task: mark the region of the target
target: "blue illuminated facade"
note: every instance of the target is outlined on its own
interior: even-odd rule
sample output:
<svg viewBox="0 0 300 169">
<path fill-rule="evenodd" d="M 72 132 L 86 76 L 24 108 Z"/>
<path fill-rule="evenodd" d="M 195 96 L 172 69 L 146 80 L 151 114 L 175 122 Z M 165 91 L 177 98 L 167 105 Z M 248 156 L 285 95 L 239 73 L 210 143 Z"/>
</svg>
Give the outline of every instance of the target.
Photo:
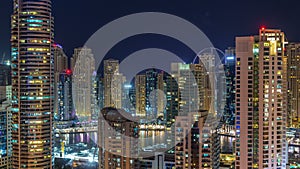
<svg viewBox="0 0 300 169">
<path fill-rule="evenodd" d="M 1 158 L 7 156 L 7 119 L 6 112 L 0 111 L 0 156 Z"/>
<path fill-rule="evenodd" d="M 56 120 L 61 121 L 66 121 L 73 120 L 75 117 L 74 108 L 73 108 L 72 89 L 72 78 L 71 71 L 67 70 L 65 73 L 61 73 L 59 77 L 58 90 L 58 94 L 57 92 L 58 98 L 58 112 L 56 116 L 55 117 Z"/>
<path fill-rule="evenodd" d="M 225 103 L 223 120 L 226 124 L 230 125 L 234 125 L 235 116 L 234 118 L 235 112 L 235 68 L 236 61 L 235 56 L 235 49 L 233 48 L 228 48 L 225 52 L 225 65 L 226 85 L 226 103 Z"/>
</svg>

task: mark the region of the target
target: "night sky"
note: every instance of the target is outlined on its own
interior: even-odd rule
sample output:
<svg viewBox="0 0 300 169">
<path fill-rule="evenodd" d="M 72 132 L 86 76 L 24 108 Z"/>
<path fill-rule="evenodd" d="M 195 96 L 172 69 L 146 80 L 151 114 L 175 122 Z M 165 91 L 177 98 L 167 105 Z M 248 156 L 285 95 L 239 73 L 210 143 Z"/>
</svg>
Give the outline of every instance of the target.
<svg viewBox="0 0 300 169">
<path fill-rule="evenodd" d="M 53 14 L 55 17 L 55 41 L 63 46 L 66 52 L 69 56 L 72 54 L 73 48 L 82 46 L 94 32 L 107 23 L 122 16 L 139 12 L 163 12 L 173 14 L 183 18 L 198 26 L 209 38 L 213 42 L 214 46 L 223 50 L 229 46 L 234 46 L 234 40 L 235 36 L 251 35 L 258 34 L 258 30 L 260 26 L 264 25 L 268 28 L 279 28 L 285 32 L 289 41 L 300 41 L 300 20 L 299 18 L 300 0 L 252 0 L 248 1 L 240 0 L 164 0 L 133 0 L 121 1 L 111 0 L 107 1 L 97 0 L 53 0 Z M 172 50 L 176 53 L 188 57 L 193 54 L 183 45 L 171 39 L 164 37 L 145 35 L 147 36 L 137 36 L 121 42 L 116 47 L 112 49 L 108 55 L 121 58 L 132 52 L 143 48 L 154 47 L 159 47 L 163 49 Z M 8 55 L 9 51 L 10 25 L 10 16 L 12 12 L 12 0 L 1 0 L 0 5 L 0 56 L 4 51 Z"/>
</svg>

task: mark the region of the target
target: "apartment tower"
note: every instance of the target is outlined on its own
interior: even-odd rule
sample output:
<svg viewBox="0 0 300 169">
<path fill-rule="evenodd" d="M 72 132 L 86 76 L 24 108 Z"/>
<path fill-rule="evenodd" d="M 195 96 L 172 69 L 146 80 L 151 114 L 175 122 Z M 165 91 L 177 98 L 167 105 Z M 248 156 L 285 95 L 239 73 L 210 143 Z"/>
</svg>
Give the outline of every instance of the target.
<svg viewBox="0 0 300 169">
<path fill-rule="evenodd" d="M 134 169 L 139 168 L 138 165 L 137 154 L 138 156 L 138 142 L 139 134 L 138 123 L 130 120 L 131 115 L 127 112 L 121 109 L 109 108 L 103 108 L 99 116 L 98 125 L 98 133 L 99 159 L 99 169 Z"/>
<path fill-rule="evenodd" d="M 104 107 L 111 107 L 118 108 L 122 108 L 122 92 L 123 84 L 124 84 L 126 80 L 124 76 L 119 72 L 119 60 L 109 59 L 108 60 L 104 60 L 104 78 L 103 82 L 104 86 Z"/>
<path fill-rule="evenodd" d="M 220 138 L 217 132 L 217 130 L 212 128 L 214 121 L 208 118 L 208 110 L 191 113 L 186 116 L 176 116 L 175 127 L 175 137 L 176 141 L 175 150 L 175 167 L 183 169 L 218 169 L 220 164 Z"/>
<path fill-rule="evenodd" d="M 299 92 L 300 84 L 300 80 L 299 82 L 300 76 L 300 43 L 289 43 L 286 49 L 287 49 L 288 65 L 287 67 L 288 87 L 288 127 L 299 128 L 300 128 L 300 90 Z"/>
<path fill-rule="evenodd" d="M 11 23 L 11 39 L 12 73 L 12 163 L 12 168 L 16 169 L 23 168 L 28 168 L 32 169 L 37 168 L 52 169 L 54 160 L 53 155 L 53 100 L 54 78 L 53 40 L 54 34 L 54 23 L 51 11 L 51 0 L 13 0 L 13 13 Z"/>
<path fill-rule="evenodd" d="M 286 168 L 287 158 L 286 127 L 287 109 L 287 89 L 286 68 L 287 62 L 284 50 L 287 43 L 284 33 L 280 30 L 260 28 L 258 36 L 236 37 L 236 93 L 235 97 L 236 105 L 236 142 L 235 146 L 236 160 L 235 164 L 237 169 L 253 168 L 266 169 L 281 169 Z"/>
</svg>

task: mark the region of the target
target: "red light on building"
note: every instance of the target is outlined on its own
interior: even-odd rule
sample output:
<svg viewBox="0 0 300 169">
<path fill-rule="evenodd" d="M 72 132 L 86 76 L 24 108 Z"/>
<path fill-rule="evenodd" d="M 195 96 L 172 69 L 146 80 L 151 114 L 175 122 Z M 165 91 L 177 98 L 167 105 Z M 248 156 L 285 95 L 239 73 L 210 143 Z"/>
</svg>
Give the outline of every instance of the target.
<svg viewBox="0 0 300 169">
<path fill-rule="evenodd" d="M 62 50 L 62 46 L 56 43 L 54 43 L 53 46 L 55 48 L 61 48 Z"/>
<path fill-rule="evenodd" d="M 67 69 L 66 72 L 67 75 L 71 75 L 72 73 L 73 72 L 69 69 Z"/>
<path fill-rule="evenodd" d="M 261 30 L 265 30 L 265 26 L 263 26 L 262 25 Z"/>
</svg>

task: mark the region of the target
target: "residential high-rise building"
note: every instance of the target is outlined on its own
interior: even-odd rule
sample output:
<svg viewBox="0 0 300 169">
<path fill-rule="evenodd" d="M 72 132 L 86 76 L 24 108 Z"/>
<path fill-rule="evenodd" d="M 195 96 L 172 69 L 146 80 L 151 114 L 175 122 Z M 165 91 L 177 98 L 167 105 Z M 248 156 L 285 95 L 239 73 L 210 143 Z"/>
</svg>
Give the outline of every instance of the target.
<svg viewBox="0 0 300 169">
<path fill-rule="evenodd" d="M 104 107 L 111 107 L 118 108 L 122 108 L 122 89 L 124 84 L 126 80 L 124 76 L 119 72 L 119 61 L 117 60 L 109 59 L 104 61 L 104 78 L 103 82 L 104 86 Z"/>
<path fill-rule="evenodd" d="M 236 62 L 235 55 L 235 48 L 229 48 L 225 50 L 225 61 L 224 68 L 226 79 L 226 102 L 224 107 L 223 122 L 228 125 L 234 125 L 235 109 L 235 66 Z"/>
<path fill-rule="evenodd" d="M 212 96 L 211 97 L 212 93 L 211 86 L 209 75 L 212 75 L 213 73 L 212 71 L 208 70 L 206 70 L 206 68 L 202 63 L 198 64 L 190 64 L 190 69 L 194 76 L 197 84 L 198 90 L 198 97 L 199 109 L 202 110 L 209 110 L 211 106 Z M 207 60 L 214 59 L 214 57 L 210 55 L 209 54 Z M 211 66 L 210 64 L 209 66 Z M 190 83 L 189 85 L 191 85 Z"/>
<path fill-rule="evenodd" d="M 145 119 L 151 120 L 159 118 L 164 119 L 166 115 L 166 112 L 165 107 L 167 103 L 165 96 L 166 89 L 166 82 L 164 72 L 156 69 L 154 68 L 150 68 L 152 69 L 148 69 L 143 72 L 139 73 L 135 78 L 135 99 L 136 111 L 136 115 L 144 118 Z"/>
<path fill-rule="evenodd" d="M 218 169 L 220 164 L 220 138 L 218 134 L 216 129 L 211 128 L 210 124 L 213 124 L 213 121 L 208 121 L 208 111 L 200 111 L 196 113 L 190 113 L 185 116 L 177 116 L 175 123 L 175 139 L 176 143 L 175 148 L 175 168 L 194 169 Z"/>
<path fill-rule="evenodd" d="M 53 44 L 54 52 L 54 69 L 55 73 L 57 72 L 61 73 L 65 71 L 67 68 L 68 70 L 68 58 L 64 52 L 62 46 L 58 44 Z"/>
<path fill-rule="evenodd" d="M 98 99 L 97 97 L 98 106 L 99 110 L 102 110 L 104 107 L 104 89 L 103 78 L 97 76 L 98 88 L 97 86 L 98 90 L 97 95 Z"/>
<path fill-rule="evenodd" d="M 209 110 L 211 102 L 211 94 L 209 78 L 208 74 L 208 70 L 205 69 L 204 64 L 191 64 L 175 63 L 171 63 L 171 69 L 172 77 L 176 80 L 178 87 L 178 110 L 184 112 L 182 113 L 193 112 L 200 110 L 198 109 L 205 110 Z M 207 61 L 211 60 L 207 57 Z"/>
<path fill-rule="evenodd" d="M 55 120 L 60 121 L 67 121 L 74 120 L 75 116 L 73 103 L 72 90 L 72 72 L 70 69 L 66 69 L 64 73 L 60 73 L 59 76 L 59 80 L 57 83 L 57 94 L 56 92 L 57 98 L 57 103 L 58 109 L 56 114 L 55 115 Z"/>
<path fill-rule="evenodd" d="M 11 167 L 11 158 L 12 152 L 11 141 L 11 120 L 10 103 L 9 101 L 3 101 L 5 102 L 0 101 L 0 169 L 10 169 Z"/>
<path fill-rule="evenodd" d="M 70 59 L 70 67 L 73 72 L 78 58 L 80 56 L 81 48 L 76 48 L 75 47 L 74 52 L 71 58 Z"/>
<path fill-rule="evenodd" d="M 286 126 L 287 116 L 287 83 L 286 74 L 287 58 L 284 51 L 287 41 L 284 34 L 281 30 L 260 28 L 259 36 L 237 37 L 236 42 L 236 93 L 235 97 L 236 107 L 236 119 L 235 123 L 236 127 L 236 142 L 235 146 L 236 160 L 235 165 L 237 169 L 252 168 L 258 168 L 260 169 L 267 168 L 271 169 L 286 168 L 287 158 Z"/>
<path fill-rule="evenodd" d="M 146 76 L 144 75 L 136 75 L 135 78 L 135 102 L 136 112 L 136 116 L 142 117 L 146 117 L 147 113 L 146 115 Z"/>
<path fill-rule="evenodd" d="M 216 118 L 217 118 L 221 119 L 223 115 L 224 111 L 224 106 L 226 101 L 225 99 L 226 95 L 224 91 L 225 91 L 226 81 L 226 79 L 224 71 L 224 65 L 220 60 L 218 57 L 218 54 L 213 51 L 215 50 L 211 50 L 211 52 L 199 54 L 198 56 L 200 60 L 200 64 L 198 64 L 199 69 L 192 69 L 197 81 L 199 93 L 200 105 L 200 109 L 205 110 L 209 110 L 217 115 Z"/>
<path fill-rule="evenodd" d="M 96 106 L 97 106 L 95 102 L 96 100 L 96 89 L 95 82 L 96 78 L 95 63 L 94 57 L 91 49 L 86 47 L 82 47 L 84 48 L 78 48 L 74 49 L 74 53 L 73 58 L 76 58 L 75 68 L 74 66 L 73 70 L 72 83 L 72 87 L 73 95 L 72 95 L 75 108 L 76 116 L 78 117 L 79 121 L 87 121 L 91 120 L 92 116 L 94 113 Z"/>
<path fill-rule="evenodd" d="M 11 109 L 11 91 L 12 93 L 11 86 L 11 70 L 10 65 L 6 64 L 0 64 L 0 117 L 0 169 L 10 169 L 11 167 L 11 157 L 12 153 L 11 140 Z"/>
<path fill-rule="evenodd" d="M 60 74 L 65 73 L 68 68 L 68 59 L 63 50 L 62 46 L 61 46 L 58 44 L 53 44 L 54 52 L 54 97 L 55 95 L 54 102 L 54 115 L 56 118 L 59 113 L 59 94 L 57 93 L 61 92 L 59 90 L 60 77 Z"/>
<path fill-rule="evenodd" d="M 300 43 L 289 43 L 286 48 L 288 60 L 287 70 L 288 76 L 287 74 L 288 84 L 288 127 L 299 128 L 300 128 L 300 90 L 299 92 L 300 86 L 300 80 L 299 82 L 300 76 Z"/>
<path fill-rule="evenodd" d="M 167 104 L 166 95 L 167 89 L 166 84 L 167 86 L 166 79 L 166 75 L 163 71 L 159 71 L 157 75 L 157 88 L 154 94 L 155 94 L 155 98 L 154 100 L 156 103 L 157 111 L 156 116 L 160 118 L 165 119 L 166 117 L 166 109 L 165 109 Z"/>
<path fill-rule="evenodd" d="M 216 72 L 217 74 L 218 69 L 216 69 L 216 61 L 215 57 L 216 57 L 214 53 L 204 53 L 200 55 L 197 56 L 201 59 L 199 64 L 193 64 L 195 65 L 190 67 L 196 79 L 199 93 L 200 110 L 209 110 L 213 104 L 220 103 L 219 100 L 214 99 L 215 103 L 211 103 L 213 99 L 212 98 L 215 94 L 215 90 L 211 90 L 218 87 L 215 81 L 217 77 Z M 213 108 L 217 108 L 216 104 Z M 216 97 L 219 98 L 221 97 Z"/>
<path fill-rule="evenodd" d="M 157 77 L 158 79 L 158 71 L 153 68 L 151 69 L 146 70 L 145 74 L 146 80 L 145 78 L 146 98 L 146 117 L 150 119 L 155 119 L 157 116 L 157 98 L 156 94 L 157 94 L 155 90 L 157 90 L 158 82 Z"/>
<path fill-rule="evenodd" d="M 133 103 L 132 102 L 131 93 L 133 89 L 134 91 L 134 87 L 133 85 L 129 83 L 125 83 L 122 88 L 122 109 L 123 109 L 127 112 L 134 116 L 135 116 L 135 108 Z"/>
<path fill-rule="evenodd" d="M 165 89 L 166 91 L 166 95 L 167 103 L 165 109 L 166 113 L 165 118 L 167 125 L 167 127 L 169 127 L 175 122 L 175 118 L 178 114 L 179 110 L 179 91 L 178 84 L 176 80 L 173 76 L 174 75 L 167 75 L 166 78 L 166 85 Z"/>
<path fill-rule="evenodd" d="M 134 169 L 139 168 L 138 165 L 137 154 L 138 156 L 138 140 L 139 136 L 138 123 L 134 121 L 129 120 L 131 115 L 123 110 L 119 109 L 111 108 L 104 108 L 99 116 L 98 125 L 99 130 L 98 132 L 99 160 L 99 169 Z"/>
<path fill-rule="evenodd" d="M 92 79 L 92 90 L 91 94 L 92 96 L 91 101 L 92 105 L 91 103 L 92 108 L 91 119 L 97 121 L 98 119 L 98 115 L 101 109 L 100 108 L 98 91 L 99 93 L 99 79 L 97 75 L 96 70 L 93 74 Z"/>
<path fill-rule="evenodd" d="M 52 169 L 54 160 L 53 155 L 53 127 L 54 71 L 53 45 L 54 29 L 54 20 L 52 16 L 51 9 L 52 4 L 51 0 L 14 0 L 11 28 L 12 86 L 12 169 L 24 168 L 28 168 L 32 169 L 37 168 Z"/>
</svg>

